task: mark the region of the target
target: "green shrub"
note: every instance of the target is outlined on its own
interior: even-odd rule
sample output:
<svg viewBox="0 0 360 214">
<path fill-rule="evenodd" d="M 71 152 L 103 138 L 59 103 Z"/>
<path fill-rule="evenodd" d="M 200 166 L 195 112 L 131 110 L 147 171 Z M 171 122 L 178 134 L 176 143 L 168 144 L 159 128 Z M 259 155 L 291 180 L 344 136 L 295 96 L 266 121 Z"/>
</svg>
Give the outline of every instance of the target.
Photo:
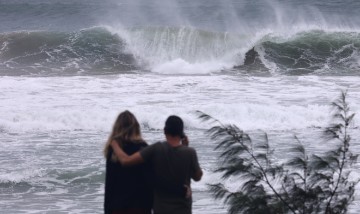
<svg viewBox="0 0 360 214">
<path fill-rule="evenodd" d="M 221 173 L 223 181 L 234 180 L 238 186 L 236 189 L 229 189 L 220 182 L 216 184 L 209 184 L 210 191 L 216 199 L 222 199 L 231 214 L 240 213 L 262 214 L 271 213 L 300 213 L 304 214 L 315 213 L 346 213 L 349 204 L 353 201 L 355 188 L 358 181 L 352 181 L 349 176 L 358 157 L 350 151 L 349 125 L 356 114 L 351 114 L 346 98 L 346 92 L 342 92 L 340 97 L 332 104 L 335 109 L 332 120 L 333 124 L 324 130 L 324 139 L 336 147 L 320 154 L 309 154 L 299 140 L 295 137 L 296 144 L 290 150 L 292 157 L 280 164 L 274 162 L 273 151 L 270 147 L 266 133 L 263 141 L 259 143 L 254 143 L 248 134 L 234 125 L 226 125 L 204 113 L 198 112 L 200 118 L 207 121 L 211 121 L 218 124 L 206 131 L 217 144 L 216 148 L 220 153 L 219 157 L 221 161 L 215 172 Z"/>
</svg>

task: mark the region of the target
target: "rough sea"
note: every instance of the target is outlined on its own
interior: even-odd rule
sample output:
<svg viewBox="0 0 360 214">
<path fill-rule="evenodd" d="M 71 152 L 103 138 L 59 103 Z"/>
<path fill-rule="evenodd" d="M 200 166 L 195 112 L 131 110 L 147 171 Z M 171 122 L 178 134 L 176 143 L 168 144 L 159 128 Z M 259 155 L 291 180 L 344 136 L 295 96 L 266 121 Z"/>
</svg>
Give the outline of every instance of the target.
<svg viewBox="0 0 360 214">
<path fill-rule="evenodd" d="M 347 90 L 351 110 L 358 114 L 351 125 L 352 145 L 353 153 L 360 153 L 359 113 L 360 107 L 360 1 L 354 0 L 277 0 L 101 0 L 0 0 L 0 213 L 103 213 L 105 162 L 102 151 L 116 117 L 121 111 L 129 110 L 135 114 L 141 125 L 144 138 L 150 144 L 164 138 L 162 129 L 166 118 L 173 113 L 183 118 L 191 146 L 196 148 L 205 175 L 201 181 L 193 184 L 193 214 L 228 213 L 220 201 L 213 200 L 207 188 L 207 184 L 220 182 L 220 175 L 213 172 L 218 162 L 218 153 L 214 151 L 215 144 L 204 132 L 210 125 L 199 120 L 195 112 L 199 110 L 211 115 L 224 123 L 231 123 L 256 136 L 260 133 L 268 132 L 270 144 L 278 154 L 286 153 L 286 149 L 296 143 L 293 136 L 297 136 L 313 152 L 324 151 L 329 147 L 320 139 L 321 131 L 330 123 L 331 103 L 339 96 L 341 90 Z M 348 213 L 360 213 L 360 187 L 357 187 L 356 197 Z M 233 179 L 226 184 L 234 189 L 239 181 Z M 351 176 L 356 177 L 360 175 L 358 166 Z"/>
</svg>

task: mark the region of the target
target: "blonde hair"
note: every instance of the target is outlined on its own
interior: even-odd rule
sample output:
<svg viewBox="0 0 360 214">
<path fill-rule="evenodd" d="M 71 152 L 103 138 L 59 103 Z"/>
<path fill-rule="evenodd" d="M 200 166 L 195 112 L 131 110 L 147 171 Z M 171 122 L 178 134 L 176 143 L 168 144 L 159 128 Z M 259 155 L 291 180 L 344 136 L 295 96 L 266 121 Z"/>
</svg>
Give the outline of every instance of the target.
<svg viewBox="0 0 360 214">
<path fill-rule="evenodd" d="M 105 145 L 104 152 L 103 150 L 105 158 L 107 158 L 109 150 L 111 146 L 111 142 L 116 138 L 120 138 L 121 140 L 128 141 L 136 141 L 143 140 L 141 136 L 140 126 L 137 120 L 133 114 L 129 111 L 127 110 L 125 111 L 120 113 L 117 118 L 113 126 L 113 127 L 112 131 Z M 116 156 L 113 154 L 111 158 L 114 162 L 116 160 Z"/>
</svg>

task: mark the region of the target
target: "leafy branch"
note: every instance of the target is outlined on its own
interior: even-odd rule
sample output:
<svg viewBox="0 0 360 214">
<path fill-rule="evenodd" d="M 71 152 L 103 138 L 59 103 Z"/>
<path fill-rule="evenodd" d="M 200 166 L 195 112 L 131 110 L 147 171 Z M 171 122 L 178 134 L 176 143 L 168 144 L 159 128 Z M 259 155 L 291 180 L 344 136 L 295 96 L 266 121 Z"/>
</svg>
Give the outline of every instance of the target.
<svg viewBox="0 0 360 214">
<path fill-rule="evenodd" d="M 357 155 L 353 155 L 350 150 L 350 142 L 349 127 L 355 115 L 351 113 L 346 98 L 346 92 L 342 92 L 340 97 L 332 104 L 336 110 L 333 116 L 333 124 L 326 128 L 324 137 L 327 143 L 334 145 L 334 148 L 320 155 L 310 154 L 295 135 L 296 144 L 289 151 L 292 157 L 283 164 L 273 164 L 273 151 L 270 147 L 268 137 L 265 132 L 264 140 L 259 143 L 253 142 L 249 135 L 235 125 L 226 125 L 209 115 L 199 111 L 197 113 L 200 119 L 216 124 L 206 132 L 217 145 L 214 149 L 221 151 L 219 157 L 222 164 L 214 171 L 221 173 L 223 181 L 235 177 L 239 188 L 230 190 L 221 183 L 209 185 L 211 191 L 216 199 L 223 199 L 228 206 L 229 213 L 297 213 L 301 214 L 310 213 L 346 213 L 348 205 L 353 201 L 355 186 L 359 181 L 350 181 L 349 176 L 354 164 L 357 160 Z"/>
</svg>

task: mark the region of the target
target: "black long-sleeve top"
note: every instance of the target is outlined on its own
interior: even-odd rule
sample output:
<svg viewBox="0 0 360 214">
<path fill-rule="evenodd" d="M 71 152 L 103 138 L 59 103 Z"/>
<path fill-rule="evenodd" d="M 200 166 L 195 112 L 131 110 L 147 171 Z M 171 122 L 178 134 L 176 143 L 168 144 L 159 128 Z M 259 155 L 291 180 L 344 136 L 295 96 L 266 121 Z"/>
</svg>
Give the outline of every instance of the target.
<svg viewBox="0 0 360 214">
<path fill-rule="evenodd" d="M 105 191 L 105 196 L 104 207 L 105 213 L 109 213 L 114 210 L 129 208 L 151 208 L 153 201 L 153 192 L 151 178 L 151 170 L 149 164 L 144 163 L 139 165 L 128 167 L 123 167 L 120 162 L 114 162 L 110 159 L 114 151 L 110 148 L 107 155 L 106 168 Z M 132 142 L 126 142 L 122 141 L 122 148 L 126 154 L 131 155 L 148 145 L 142 141 Z"/>
</svg>

